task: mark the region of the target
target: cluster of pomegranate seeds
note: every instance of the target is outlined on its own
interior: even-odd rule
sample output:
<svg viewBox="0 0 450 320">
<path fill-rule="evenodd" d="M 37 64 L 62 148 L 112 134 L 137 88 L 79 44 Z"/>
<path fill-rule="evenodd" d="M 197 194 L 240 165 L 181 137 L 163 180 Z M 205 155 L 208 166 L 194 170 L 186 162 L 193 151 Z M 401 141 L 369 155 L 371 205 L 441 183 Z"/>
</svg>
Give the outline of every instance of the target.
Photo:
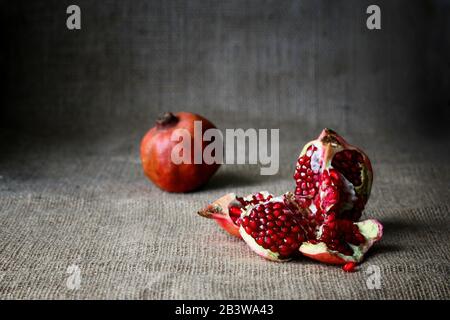
<svg viewBox="0 0 450 320">
<path fill-rule="evenodd" d="M 261 193 L 257 193 L 253 195 L 252 195 L 251 199 L 246 200 L 245 201 L 243 197 L 236 197 L 237 203 L 233 203 L 228 207 L 230 217 L 233 222 L 237 225 L 239 226 L 240 224 L 240 217 L 244 209 L 250 205 L 255 205 L 269 200 L 273 198 L 273 196 L 271 195 L 265 196 L 265 195 Z"/>
<path fill-rule="evenodd" d="M 323 171 L 321 178 L 321 184 L 320 193 L 321 191 L 320 200 L 320 206 L 322 210 L 326 212 L 332 208 L 339 203 L 340 197 L 340 190 L 341 190 L 340 186 L 341 184 L 339 174 L 336 170 L 332 169 L 328 169 Z"/>
<path fill-rule="evenodd" d="M 347 244 L 350 243 L 357 246 L 363 243 L 365 240 L 364 236 L 360 233 L 359 228 L 352 221 L 348 220 L 337 220 L 329 216 L 325 222 L 322 227 L 322 232 L 319 241 L 326 243 L 329 249 L 342 253 L 349 256 L 353 255 L 353 249 Z"/>
<path fill-rule="evenodd" d="M 305 198 L 301 197 L 295 197 L 294 199 L 289 201 L 285 201 L 285 203 L 294 215 L 296 220 L 305 232 L 306 238 L 308 240 L 315 239 L 318 230 L 318 226 L 323 222 L 323 216 L 320 211 L 312 212 L 309 208 L 312 202 L 312 199 Z M 295 202 L 296 206 L 292 205 L 290 201 Z"/>
<path fill-rule="evenodd" d="M 297 163 L 296 170 L 294 174 L 294 178 L 296 182 L 297 186 L 295 192 L 296 195 L 300 196 L 309 197 L 311 198 L 315 196 L 318 190 L 320 182 L 319 179 L 319 166 L 313 168 L 311 161 L 313 155 L 318 149 L 312 144 L 307 150 L 305 154 L 299 158 Z"/>
<path fill-rule="evenodd" d="M 275 253 L 279 253 L 280 257 L 288 257 L 298 250 L 301 243 L 305 241 L 304 233 L 297 218 L 289 211 L 284 203 L 280 202 L 269 202 L 258 205 L 252 209 L 249 215 L 242 218 L 241 225 L 247 234 L 251 236 L 255 240 L 258 245 Z"/>
<path fill-rule="evenodd" d="M 346 179 L 350 181 L 354 186 L 358 186 L 362 184 L 361 177 L 361 168 L 363 161 L 363 157 L 358 151 L 354 150 L 343 150 L 343 151 L 336 153 L 332 160 L 332 166 L 342 173 Z"/>
</svg>

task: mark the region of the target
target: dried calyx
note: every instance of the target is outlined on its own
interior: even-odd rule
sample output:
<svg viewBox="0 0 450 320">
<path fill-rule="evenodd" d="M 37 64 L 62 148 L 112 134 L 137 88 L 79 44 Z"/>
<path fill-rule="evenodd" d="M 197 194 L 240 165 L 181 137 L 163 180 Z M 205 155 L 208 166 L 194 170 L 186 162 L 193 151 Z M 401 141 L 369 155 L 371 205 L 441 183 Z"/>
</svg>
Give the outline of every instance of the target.
<svg viewBox="0 0 450 320">
<path fill-rule="evenodd" d="M 175 116 L 172 112 L 166 112 L 156 120 L 156 125 L 158 129 L 163 129 L 171 126 L 176 124 L 179 120 L 179 118 Z"/>
</svg>

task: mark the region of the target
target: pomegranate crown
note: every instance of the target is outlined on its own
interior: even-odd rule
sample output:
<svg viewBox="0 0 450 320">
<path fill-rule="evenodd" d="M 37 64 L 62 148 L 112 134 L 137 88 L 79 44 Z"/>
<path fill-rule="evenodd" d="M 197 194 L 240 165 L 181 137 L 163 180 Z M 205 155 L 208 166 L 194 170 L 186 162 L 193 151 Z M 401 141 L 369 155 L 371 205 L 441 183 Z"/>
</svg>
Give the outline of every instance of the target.
<svg viewBox="0 0 450 320">
<path fill-rule="evenodd" d="M 161 129 L 166 127 L 171 126 L 177 123 L 179 119 L 171 112 L 166 112 L 156 120 L 156 124 L 157 128 Z"/>
</svg>

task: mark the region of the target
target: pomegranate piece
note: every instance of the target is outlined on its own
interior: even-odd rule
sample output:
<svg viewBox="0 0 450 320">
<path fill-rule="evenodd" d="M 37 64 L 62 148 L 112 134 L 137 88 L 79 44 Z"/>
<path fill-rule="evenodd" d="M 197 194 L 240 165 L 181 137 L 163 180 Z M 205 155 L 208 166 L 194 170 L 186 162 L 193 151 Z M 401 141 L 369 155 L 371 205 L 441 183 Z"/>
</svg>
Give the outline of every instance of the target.
<svg viewBox="0 0 450 320">
<path fill-rule="evenodd" d="M 218 224 L 221 227 L 230 234 L 237 237 L 241 237 L 239 232 L 239 228 L 241 221 L 241 214 L 251 207 L 269 200 L 274 196 L 266 191 L 262 191 L 255 194 L 251 194 L 245 197 L 238 197 L 233 193 L 227 194 L 208 205 L 197 213 L 204 217 L 214 219 Z"/>
<path fill-rule="evenodd" d="M 338 218 L 358 221 L 370 194 L 373 177 L 370 160 L 364 152 L 358 148 L 349 144 L 335 132 L 329 129 L 324 129 L 318 138 L 306 144 L 300 154 L 298 159 L 294 176 L 296 183 L 295 194 L 301 203 L 310 200 L 309 205 L 312 211 L 321 210 L 325 216 L 330 210 L 336 213 Z"/>
<path fill-rule="evenodd" d="M 249 208 L 241 216 L 240 234 L 249 247 L 259 255 L 267 259 L 274 261 L 285 261 L 298 254 L 298 250 L 300 246 L 305 240 L 305 233 L 299 220 L 301 216 L 292 211 L 286 203 L 287 199 L 281 196 Z"/>
<path fill-rule="evenodd" d="M 305 255 L 322 262 L 336 264 L 343 264 L 349 261 L 361 261 L 364 254 L 374 242 L 381 238 L 382 230 L 381 224 L 375 220 L 369 220 L 355 224 L 359 219 L 370 194 L 373 175 L 370 161 L 363 151 L 347 143 L 341 136 L 329 129 L 324 129 L 318 138 L 306 144 L 299 156 L 294 177 L 297 186 L 295 192 L 296 201 L 303 210 L 299 211 L 308 223 L 307 233 L 308 241 L 300 246 L 300 251 Z M 368 227 L 373 233 L 366 232 Z M 375 226 L 371 230 L 368 226 Z"/>
<path fill-rule="evenodd" d="M 300 252 L 304 255 L 321 262 L 331 264 L 343 265 L 350 262 L 357 263 L 362 261 L 365 254 L 373 244 L 381 239 L 383 232 L 383 227 L 376 219 L 370 219 L 360 222 L 352 222 L 348 220 L 334 221 L 332 226 L 326 224 L 321 227 L 321 234 L 318 240 L 314 240 L 303 243 L 300 247 Z"/>
</svg>

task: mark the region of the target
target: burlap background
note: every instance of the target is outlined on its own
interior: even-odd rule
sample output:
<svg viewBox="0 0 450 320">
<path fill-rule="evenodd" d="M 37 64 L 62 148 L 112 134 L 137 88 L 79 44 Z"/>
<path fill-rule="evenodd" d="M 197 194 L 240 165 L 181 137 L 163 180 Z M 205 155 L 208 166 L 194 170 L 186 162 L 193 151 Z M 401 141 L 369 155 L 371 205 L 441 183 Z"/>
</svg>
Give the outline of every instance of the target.
<svg viewBox="0 0 450 320">
<path fill-rule="evenodd" d="M 365 28 L 365 1 L 246 1 L 149 1 L 77 1 L 82 10 L 82 31 L 65 30 L 65 2 L 61 1 L 1 2 L 2 68 L 6 82 L 1 96 L 0 211 L 0 298 L 15 298 L 236 299 L 327 299 L 449 298 L 449 222 L 448 105 L 449 7 L 446 1 L 381 1 L 383 30 L 371 32 Z M 366 216 L 377 217 L 385 224 L 385 237 L 372 251 L 358 273 L 344 274 L 339 268 L 322 265 L 306 259 L 283 264 L 263 261 L 238 240 L 225 235 L 213 222 L 196 216 L 196 211 L 210 201 L 230 191 L 242 194 L 265 189 L 278 194 L 293 189 L 292 173 L 297 154 L 304 143 L 318 135 L 323 126 L 330 126 L 366 150 L 373 160 L 375 181 Z M 280 173 L 275 176 L 260 176 L 258 166 L 223 166 L 206 187 L 192 194 L 167 194 L 152 186 L 142 175 L 138 154 L 139 139 L 162 110 L 189 110 L 203 114 L 222 128 L 280 128 Z M 79 291 L 66 288 L 67 268 L 74 263 L 80 267 L 82 279 Z M 381 267 L 381 290 L 368 290 L 366 269 L 372 264 Z"/>
</svg>

